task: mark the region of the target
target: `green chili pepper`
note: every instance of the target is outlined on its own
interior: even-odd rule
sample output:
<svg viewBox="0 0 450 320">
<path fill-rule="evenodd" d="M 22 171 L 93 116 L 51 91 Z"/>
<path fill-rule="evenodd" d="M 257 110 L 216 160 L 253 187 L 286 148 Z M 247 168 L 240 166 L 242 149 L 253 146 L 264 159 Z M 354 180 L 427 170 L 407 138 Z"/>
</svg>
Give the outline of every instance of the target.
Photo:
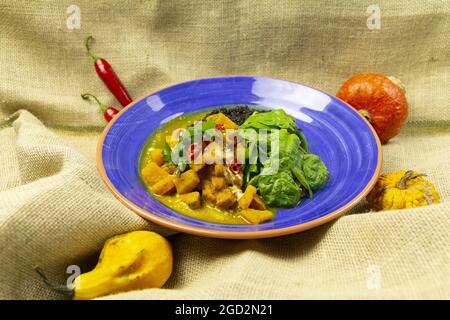
<svg viewBox="0 0 450 320">
<path fill-rule="evenodd" d="M 171 149 L 170 147 L 166 142 L 163 147 L 163 159 L 167 162 L 172 162 L 171 155 L 172 150 Z"/>
</svg>

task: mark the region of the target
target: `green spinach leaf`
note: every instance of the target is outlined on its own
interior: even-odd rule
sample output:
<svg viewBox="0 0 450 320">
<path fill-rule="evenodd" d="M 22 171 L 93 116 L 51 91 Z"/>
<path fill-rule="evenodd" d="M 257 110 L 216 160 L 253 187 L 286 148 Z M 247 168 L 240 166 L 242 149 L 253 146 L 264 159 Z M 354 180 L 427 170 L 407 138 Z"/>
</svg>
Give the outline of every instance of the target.
<svg viewBox="0 0 450 320">
<path fill-rule="evenodd" d="M 267 205 L 275 207 L 293 207 L 297 205 L 300 200 L 301 194 L 301 188 L 297 185 L 289 172 L 285 171 L 281 171 L 273 175 L 259 175 L 257 179 L 253 179 L 249 182 L 252 184 L 254 183 L 263 199 Z"/>
<path fill-rule="evenodd" d="M 321 189 L 329 179 L 329 174 L 328 170 L 322 160 L 316 154 L 309 153 L 303 156 L 302 169 L 306 180 L 311 189 L 315 191 Z"/>
<path fill-rule="evenodd" d="M 301 146 L 306 152 L 308 149 L 307 143 L 303 134 L 300 129 L 295 122 L 294 118 L 286 114 L 285 110 L 277 109 L 269 112 L 263 112 L 261 113 L 255 112 L 239 127 L 244 129 L 248 128 L 257 129 L 264 129 L 268 130 L 273 129 L 286 129 L 290 133 L 297 135 L 301 141 Z"/>
</svg>

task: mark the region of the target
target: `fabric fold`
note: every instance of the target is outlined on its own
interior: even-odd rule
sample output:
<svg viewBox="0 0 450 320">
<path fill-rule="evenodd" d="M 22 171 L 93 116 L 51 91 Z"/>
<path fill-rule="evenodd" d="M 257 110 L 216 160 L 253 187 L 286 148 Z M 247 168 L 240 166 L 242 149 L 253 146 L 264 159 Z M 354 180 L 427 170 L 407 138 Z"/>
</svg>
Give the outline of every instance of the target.
<svg viewBox="0 0 450 320">
<path fill-rule="evenodd" d="M 0 174 L 2 182 L 0 193 L 0 251 L 2 255 L 0 262 L 0 294 L 2 298 L 56 298 L 60 296 L 45 288 L 33 269 L 34 265 L 39 265 L 55 280 L 63 283 L 67 277 L 66 267 L 70 265 L 79 265 L 82 271 L 86 272 L 86 257 L 95 257 L 101 249 L 105 240 L 115 235 L 135 230 L 155 230 L 164 235 L 174 234 L 172 232 L 151 224 L 127 209 L 114 198 L 103 183 L 94 164 L 68 145 L 65 140 L 48 130 L 40 121 L 27 111 L 21 110 L 9 126 L 4 126 L 0 131 L 0 147 L 8 146 L 8 152 L 0 152 Z"/>
</svg>

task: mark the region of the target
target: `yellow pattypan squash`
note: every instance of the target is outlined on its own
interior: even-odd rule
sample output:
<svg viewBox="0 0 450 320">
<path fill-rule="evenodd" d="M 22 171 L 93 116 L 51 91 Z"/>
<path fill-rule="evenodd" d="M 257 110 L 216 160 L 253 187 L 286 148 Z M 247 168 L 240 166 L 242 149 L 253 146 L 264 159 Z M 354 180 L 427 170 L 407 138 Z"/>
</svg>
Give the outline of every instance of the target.
<svg viewBox="0 0 450 320">
<path fill-rule="evenodd" d="M 411 170 L 407 171 L 402 171 L 397 172 L 382 174 L 374 187 L 367 197 L 368 202 L 370 207 L 378 211 L 381 210 L 391 210 L 424 206 L 434 203 L 439 203 L 440 197 L 433 184 L 423 178 L 426 175 L 417 173 Z"/>
<path fill-rule="evenodd" d="M 169 277 L 172 271 L 172 250 L 168 241 L 157 233 L 146 231 L 136 231 L 120 235 L 107 240 L 100 255 L 98 263 L 93 270 L 80 275 L 73 281 L 72 288 L 64 286 L 55 286 L 49 283 L 42 271 L 37 267 L 36 270 L 43 278 L 46 284 L 52 288 L 62 293 L 69 294 L 75 299 L 90 299 L 114 293 L 149 288 L 158 288 L 162 287 Z"/>
</svg>

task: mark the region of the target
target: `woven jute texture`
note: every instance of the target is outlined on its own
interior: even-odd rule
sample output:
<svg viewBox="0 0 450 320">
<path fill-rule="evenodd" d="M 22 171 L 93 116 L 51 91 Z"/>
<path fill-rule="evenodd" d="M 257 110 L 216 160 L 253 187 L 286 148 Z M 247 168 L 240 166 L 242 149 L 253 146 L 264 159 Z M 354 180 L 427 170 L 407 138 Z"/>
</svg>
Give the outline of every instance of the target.
<svg viewBox="0 0 450 320">
<path fill-rule="evenodd" d="M 67 266 L 78 265 L 85 272 L 93 266 L 105 240 L 111 236 L 134 230 L 154 230 L 168 237 L 174 247 L 174 272 L 164 288 L 124 293 L 104 298 L 124 299 L 279 298 L 377 298 L 450 298 L 450 177 L 450 7 L 448 1 L 369 1 L 285 1 L 273 0 L 237 1 L 51 1 L 0 1 L 0 299 L 59 299 L 64 298 L 45 287 L 32 268 L 39 264 L 54 282 L 65 283 Z M 394 75 L 404 82 L 410 107 L 409 119 L 400 135 L 384 146 L 383 172 L 407 169 L 426 172 L 443 197 L 440 204 L 415 209 L 370 213 L 364 201 L 346 215 L 334 222 L 306 232 L 274 239 L 238 241 L 201 238 L 173 232 L 148 223 L 120 204 L 105 187 L 95 167 L 95 147 L 105 122 L 95 105 L 79 98 L 82 92 L 93 92 L 107 104 L 118 104 L 95 74 L 92 61 L 85 52 L 84 41 L 89 34 L 96 38 L 93 47 L 96 53 L 107 58 L 135 98 L 171 83 L 209 76 L 240 74 L 274 77 L 304 83 L 334 94 L 345 79 L 356 73 L 368 71 Z M 380 10 L 380 29 L 373 28 L 374 11 Z M 76 17 L 79 8 L 81 29 L 68 28 Z"/>
</svg>

